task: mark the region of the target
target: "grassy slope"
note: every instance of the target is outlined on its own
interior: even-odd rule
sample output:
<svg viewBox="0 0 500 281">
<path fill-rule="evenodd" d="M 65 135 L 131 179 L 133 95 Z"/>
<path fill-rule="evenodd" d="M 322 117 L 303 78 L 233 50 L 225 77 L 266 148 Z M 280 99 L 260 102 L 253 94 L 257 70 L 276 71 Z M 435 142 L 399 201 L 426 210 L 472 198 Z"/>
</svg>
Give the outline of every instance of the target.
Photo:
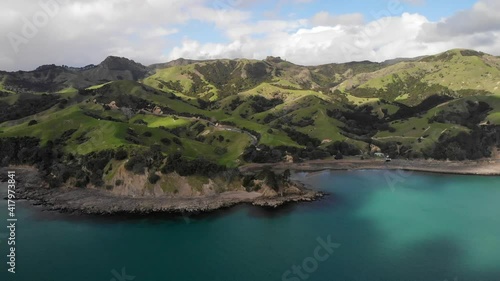
<svg viewBox="0 0 500 281">
<path fill-rule="evenodd" d="M 267 125 L 259 124 L 259 123 L 247 120 L 240 117 L 231 117 L 223 120 L 223 121 L 227 121 L 235 123 L 239 128 L 244 128 L 256 131 L 261 134 L 261 138 L 259 143 L 270 146 L 290 146 L 299 147 L 299 145 L 292 140 L 284 133 L 280 131 L 273 131 L 273 133 L 269 133 L 268 130 L 272 128 Z"/>
<path fill-rule="evenodd" d="M 175 66 L 156 70 L 155 74 L 144 79 L 143 83 L 154 88 L 161 90 L 166 90 L 175 91 L 177 94 L 190 96 L 190 94 L 194 89 L 195 84 L 192 79 L 191 75 L 195 76 L 202 81 L 205 86 L 201 89 L 196 89 L 197 96 L 201 98 L 207 98 L 212 101 L 215 101 L 219 99 L 219 89 L 208 81 L 201 73 L 196 70 L 195 66 L 204 66 L 212 62 L 201 62 L 196 64 L 191 64 L 183 66 Z M 242 60 L 238 60 L 236 68 L 243 68 L 246 64 L 255 62 L 257 61 L 241 59 Z M 181 84 L 181 89 L 176 89 L 170 88 L 163 82 L 173 82 Z M 230 60 L 219 60 L 217 61 L 227 65 Z"/>
<path fill-rule="evenodd" d="M 113 95 L 117 97 L 124 93 L 138 97 L 156 104 L 169 107 L 179 113 L 184 113 L 199 114 L 210 118 L 212 117 L 218 120 L 221 120 L 228 117 L 223 111 L 213 111 L 203 110 L 186 101 L 179 99 L 172 99 L 172 93 L 155 90 L 153 92 L 153 88 L 150 88 L 151 91 L 146 91 L 143 89 L 144 85 L 133 81 L 117 81 L 112 83 L 111 84 L 110 93 L 105 93 L 108 95 Z"/>
<path fill-rule="evenodd" d="M 490 113 L 486 119 L 486 120 L 491 122 L 493 124 L 500 125 L 500 94 L 496 94 L 496 95 L 485 97 L 484 96 L 483 101 L 487 102 L 491 107 L 492 105 L 493 109 Z"/>
<path fill-rule="evenodd" d="M 99 105 L 91 104 L 78 104 L 55 112 L 50 110 L 36 118 L 39 124 L 28 126 L 28 120 L 18 125 L 6 127 L 6 123 L 0 125 L 0 137 L 25 136 L 31 136 L 40 138 L 43 144 L 50 140 L 54 141 L 67 131 L 73 129 L 77 130 L 66 143 L 65 150 L 72 153 L 85 154 L 94 151 L 116 148 L 122 146 L 130 148 L 147 148 L 155 144 L 161 144 L 167 153 L 182 150 L 184 155 L 191 158 L 195 158 L 201 155 L 222 164 L 234 165 L 249 141 L 249 136 L 239 134 L 227 136 L 234 140 L 234 144 L 228 145 L 228 153 L 221 156 L 215 154 L 213 146 L 207 143 L 203 143 L 187 138 L 181 138 L 182 147 L 172 144 L 168 146 L 162 145 L 160 139 L 165 138 L 171 139 L 175 136 L 159 128 L 160 125 L 169 128 L 190 125 L 190 121 L 183 119 L 175 120 L 168 118 L 138 115 L 126 123 L 115 122 L 96 119 L 83 114 L 87 111 L 103 110 Z M 135 131 L 141 144 L 137 145 L 126 140 L 128 127 Z M 134 124 L 135 119 L 142 119 L 150 124 L 147 126 Z M 82 135 L 89 139 L 81 145 L 76 139 Z M 146 131 L 152 133 L 151 137 L 142 136 Z M 120 113 L 114 111 L 114 117 L 120 117 Z"/>
<path fill-rule="evenodd" d="M 420 118 L 414 117 L 404 121 L 396 121 L 390 125 L 395 128 L 397 132 L 391 133 L 386 131 L 378 133 L 374 138 L 378 140 L 386 140 L 397 141 L 406 144 L 412 145 L 417 149 L 427 148 L 432 146 L 438 140 L 440 136 L 446 132 L 455 135 L 461 132 L 467 132 L 470 130 L 458 124 L 429 123 L 428 119 L 432 117 L 441 111 L 450 112 L 459 112 L 465 110 L 465 100 L 482 101 L 487 103 L 493 108 L 485 121 L 489 120 L 494 124 L 500 124 L 498 119 L 500 110 L 500 96 L 496 95 L 490 96 L 482 96 L 470 97 L 453 100 L 447 103 L 442 104 L 430 110 Z M 417 142 L 419 138 L 423 138 L 421 142 Z"/>
<path fill-rule="evenodd" d="M 165 89 L 161 85 L 160 81 L 179 81 L 183 89 L 184 90 L 179 93 L 183 93 L 190 90 L 193 84 L 192 80 L 190 78 L 186 73 L 194 71 L 194 64 L 185 66 L 173 67 L 162 69 L 157 70 L 155 74 L 144 79 L 143 83 L 154 88 L 162 90 Z M 168 90 L 173 90 L 172 88 Z"/>
<path fill-rule="evenodd" d="M 160 127 L 171 128 L 181 127 L 190 125 L 193 122 L 185 118 L 178 118 L 174 119 L 173 117 L 162 117 L 151 115 L 137 115 L 131 119 L 130 122 L 133 123 L 135 121 L 140 119 L 145 121 L 149 125 L 146 125 L 150 128 L 156 128 Z"/>
<path fill-rule="evenodd" d="M 19 94 L 11 94 L 5 97 L 0 97 L 0 101 L 3 102 L 7 103 L 7 104 L 11 105 L 15 104 L 18 100 L 20 96 Z"/>
<path fill-rule="evenodd" d="M 78 91 L 78 90 L 72 87 L 67 87 L 69 88 L 66 88 L 57 92 L 57 94 L 58 94 L 64 98 L 68 98 L 69 99 L 73 98 L 77 95 Z"/>
<path fill-rule="evenodd" d="M 418 77 L 421 82 L 441 85 L 453 90 L 470 89 L 480 89 L 490 91 L 493 95 L 483 95 L 469 98 L 487 102 L 493 109 L 485 120 L 500 125 L 500 59 L 489 56 L 463 56 L 459 49 L 413 62 L 403 62 L 382 68 L 376 64 L 364 67 L 361 63 L 354 68 L 336 65 L 306 68 L 283 62 L 277 64 L 284 70 L 279 75 L 274 72 L 271 80 L 260 84 L 237 95 L 243 101 L 234 111 L 228 112 L 226 107 L 236 96 L 230 96 L 217 102 L 222 110 L 204 110 L 197 107 L 196 97 L 190 91 L 194 84 L 187 72 L 196 75 L 206 84 L 205 91 L 199 97 L 210 94 L 212 100 L 218 99 L 218 90 L 195 70 L 195 64 L 160 69 L 153 75 L 144 79 L 143 84 L 131 81 L 116 81 L 94 86 L 87 89 L 98 90 L 108 86 L 105 96 L 118 99 L 122 94 L 133 95 L 157 105 L 166 106 L 180 113 L 198 114 L 212 120 L 233 122 L 238 127 L 256 131 L 261 134 L 260 145 L 301 147 L 282 131 L 273 128 L 277 120 L 264 124 L 263 119 L 270 114 L 297 122 L 305 118 L 313 118 L 314 125 L 295 129 L 320 140 L 345 140 L 361 147 L 366 144 L 346 138 L 340 132 L 344 123 L 326 116 L 327 109 L 342 108 L 344 103 L 373 106 L 374 113 L 383 118 L 383 109 L 393 115 L 399 108 L 396 104 L 380 103 L 380 97 L 357 97 L 351 93 L 350 87 L 384 89 L 394 83 L 395 75 L 404 82 L 411 77 Z M 19 136 L 28 135 L 40 137 L 43 142 L 56 139 L 69 129 L 78 129 L 68 141 L 66 149 L 71 152 L 82 153 L 122 146 L 133 148 L 141 147 L 146 148 L 154 144 L 160 144 L 163 137 L 171 139 L 175 136 L 161 128 L 191 127 L 197 122 L 190 118 L 161 117 L 150 115 L 138 115 L 129 120 L 119 111 L 104 111 L 100 105 L 80 103 L 61 110 L 54 108 L 30 118 L 0 124 L 0 136 Z M 438 106 L 422 116 L 391 123 L 396 130 L 393 134 L 386 131 L 377 133 L 373 139 L 381 141 L 395 141 L 411 145 L 416 149 L 430 148 L 444 132 L 458 133 L 469 130 L 459 125 L 434 123 L 429 124 L 428 119 L 442 110 L 450 110 L 449 104 L 459 108 L 465 104 L 465 99 L 457 99 L 447 104 Z M 193 136 L 180 136 L 183 146 L 164 146 L 165 152 L 183 151 L 184 155 L 193 158 L 203 156 L 233 167 L 240 163 L 240 156 L 252 140 L 245 134 L 218 130 L 207 126 L 205 137 L 210 139 L 222 136 L 231 142 L 196 141 Z M 281 97 L 284 103 L 264 112 L 254 113 L 248 100 L 254 94 L 269 98 Z M 125 139 L 129 127 L 139 135 L 140 145 L 135 145 Z M 57 92 L 64 98 L 73 99 L 78 93 L 76 89 L 68 88 Z M 93 119 L 83 113 L 87 111 L 104 117 L 110 117 L 123 121 L 117 122 Z M 181 91 L 160 85 L 160 81 L 179 82 L 182 87 Z M 342 83 L 333 89 L 341 90 L 340 94 L 323 93 L 325 85 Z M 393 99 L 402 103 L 415 97 L 402 92 Z M 13 105 L 19 95 L 14 93 L 0 100 Z M 225 147 L 229 150 L 223 155 L 215 154 L 215 147 Z M 238 60 L 236 69 L 256 61 Z M 84 135 L 90 140 L 80 145 L 75 138 Z M 147 121 L 147 126 L 134 123 L 138 118 Z M 31 119 L 37 119 L 38 125 L 26 126 Z M 302 83 L 310 79 L 309 90 Z M 172 99 L 173 92 L 183 99 Z M 142 136 L 146 131 L 152 133 L 151 137 Z M 205 65 L 211 62 L 203 62 L 199 65 Z M 220 61 L 227 64 L 227 60 Z"/>
<path fill-rule="evenodd" d="M 16 93 L 9 90 L 6 90 L 4 87 L 4 81 L 6 77 L 5 76 L 2 80 L 1 82 L 0 80 L 0 91 L 8 92 L 9 93 L 14 94 Z"/>
<path fill-rule="evenodd" d="M 460 53 L 460 50 L 453 50 L 440 55 L 446 55 L 446 59 L 439 55 L 433 60 L 428 58 L 417 62 L 405 62 L 399 63 L 369 74 L 360 74 L 343 83 L 339 88 L 344 90 L 353 86 L 358 86 L 362 88 L 372 88 L 377 89 L 386 88 L 388 84 L 393 83 L 395 74 L 404 80 L 409 76 L 418 77 L 423 82 L 430 84 L 437 84 L 456 91 L 466 89 L 480 89 L 496 94 L 500 93 L 500 70 L 487 61 L 492 59 L 490 57 L 464 56 Z M 398 98 L 404 100 L 404 94 Z M 442 59 L 446 60 L 444 63 Z"/>
<path fill-rule="evenodd" d="M 258 86 L 254 88 L 243 92 L 239 94 L 244 97 L 246 96 L 259 95 L 268 98 L 272 98 L 276 95 L 280 95 L 284 96 L 286 102 L 294 101 L 301 98 L 305 96 L 309 96 L 311 95 L 320 97 L 326 100 L 331 99 L 324 94 L 311 90 L 294 90 L 284 89 L 269 83 L 263 83 Z"/>
<path fill-rule="evenodd" d="M 92 86 L 87 88 L 87 90 L 94 90 L 102 88 L 102 87 L 111 83 L 113 82 L 108 82 L 106 83 L 105 83 L 97 85 Z"/>
<path fill-rule="evenodd" d="M 5 76 L 0 82 L 0 91 L 11 94 L 5 97 L 0 97 L 0 102 L 5 102 L 10 105 L 14 104 L 18 99 L 19 97 L 19 95 L 14 92 L 5 89 L 4 86 L 4 82 L 6 78 Z"/>
</svg>

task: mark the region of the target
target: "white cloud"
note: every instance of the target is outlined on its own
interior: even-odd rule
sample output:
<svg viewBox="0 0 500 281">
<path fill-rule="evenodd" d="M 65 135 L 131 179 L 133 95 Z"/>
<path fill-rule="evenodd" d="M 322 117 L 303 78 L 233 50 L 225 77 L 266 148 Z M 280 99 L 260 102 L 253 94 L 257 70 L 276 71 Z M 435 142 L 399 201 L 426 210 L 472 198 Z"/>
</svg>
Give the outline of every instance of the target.
<svg viewBox="0 0 500 281">
<path fill-rule="evenodd" d="M 434 41 L 447 40 L 454 37 L 465 36 L 483 33 L 498 31 L 500 30 L 500 2 L 497 0 L 482 0 L 475 4 L 472 9 L 468 10 L 462 11 L 440 22 L 426 24 L 421 32 L 420 39 L 428 41 Z"/>
<path fill-rule="evenodd" d="M 174 49 L 169 55 L 170 59 L 185 57 L 202 59 L 207 58 L 227 57 L 231 58 L 240 57 L 256 58 L 261 59 L 268 55 L 280 56 L 290 61 L 301 64 L 310 65 L 358 60 L 382 61 L 399 57 L 413 57 L 437 53 L 454 48 L 467 48 L 476 49 L 497 55 L 500 54 L 500 3 L 495 0 L 481 0 L 470 10 L 461 12 L 441 22 L 431 22 L 422 15 L 405 13 L 400 16 L 386 17 L 366 23 L 361 15 L 353 14 L 335 16 L 325 12 L 316 13 L 309 21 L 309 27 L 301 26 L 299 30 L 286 31 L 284 23 L 281 28 L 269 28 L 265 35 L 255 39 L 248 35 L 244 43 L 235 40 L 225 45 L 217 44 L 216 48 L 211 44 L 203 44 L 190 42 Z M 261 22 L 247 27 L 245 34 L 262 33 Z M 420 1 L 410 1 L 416 4 Z M 241 46 L 238 50 L 235 46 Z"/>
<path fill-rule="evenodd" d="M 352 25 L 363 24 L 364 20 L 364 16 L 359 13 L 339 15 L 332 15 L 325 11 L 322 11 L 313 16 L 310 22 L 314 25 L 328 26 L 343 25 Z"/>
<path fill-rule="evenodd" d="M 160 27 L 157 27 L 150 30 L 147 30 L 145 33 L 141 34 L 142 37 L 146 39 L 150 39 L 154 38 L 161 37 L 173 34 L 178 33 L 178 30 L 176 29 L 168 29 Z M 133 31 L 130 32 L 133 33 Z"/>
<path fill-rule="evenodd" d="M 214 24 L 222 29 L 248 19 L 250 13 L 233 9 L 229 6 L 220 7 L 202 0 L 109 0 L 105 1 L 91 0 L 41 0 L 41 2 L 29 0 L 7 0 L 0 3 L 0 68 L 7 70 L 32 69 L 39 65 L 51 63 L 72 65 L 76 66 L 99 62 L 109 55 L 120 55 L 148 64 L 166 60 L 165 51 L 179 44 L 168 36 L 179 32 L 178 27 L 194 19 Z"/>
<path fill-rule="evenodd" d="M 439 44 L 456 47 L 475 49 L 489 53 L 499 55 L 500 45 L 500 2 L 497 0 L 480 0 L 470 9 L 459 12 L 454 15 L 439 22 L 430 23 L 424 24 L 417 38 L 418 41 L 428 44 Z"/>
<path fill-rule="evenodd" d="M 397 57 L 410 56 L 417 56 L 423 53 L 430 53 L 442 51 L 446 46 L 419 43 L 416 38 L 424 23 L 429 23 L 426 18 L 417 14 L 404 14 L 400 17 L 384 18 L 361 25 L 350 25 L 320 26 L 308 28 L 302 28 L 294 32 L 270 32 L 265 38 L 253 39 L 248 37 L 246 42 L 231 43 L 227 45 L 227 52 L 225 45 L 201 44 L 193 41 L 185 42 L 182 46 L 175 49 L 170 53 L 169 59 L 181 57 L 197 58 L 236 57 L 263 58 L 268 55 L 280 56 L 296 63 L 307 65 L 322 64 L 330 62 L 345 62 L 355 60 L 371 60 L 380 61 Z"/>
<path fill-rule="evenodd" d="M 390 17 L 391 12 L 381 13 L 387 16 L 370 22 L 360 14 L 333 15 L 326 11 L 318 12 L 309 19 L 279 18 L 263 20 L 263 12 L 251 9 L 265 0 L 170 0 L 41 0 L 50 5 L 45 9 L 32 0 L 0 0 L 0 37 L 0 68 L 8 70 L 32 69 L 41 64 L 53 63 L 79 66 L 99 62 L 109 55 L 124 56 L 146 64 L 161 62 L 181 57 L 197 59 L 210 58 L 232 58 L 241 57 L 262 59 L 269 55 L 281 56 L 291 61 L 307 65 L 356 60 L 369 60 L 380 61 L 397 57 L 411 57 L 438 52 L 457 47 L 472 48 L 498 55 L 500 51 L 500 3 L 496 0 L 480 0 L 473 8 L 458 13 L 439 22 L 432 22 L 420 14 L 406 14 Z M 213 26 L 213 32 L 224 35 L 227 41 L 203 43 L 183 32 L 183 25 L 194 20 L 198 24 Z M 305 5 L 296 0 L 279 0 L 276 5 Z M 173 34 L 181 34 L 182 41 L 174 40 Z M 17 43 L 18 53 L 14 52 L 11 40 Z M 65 4 L 54 6 L 57 1 Z M 23 35 L 23 31 L 33 34 Z M 415 3 L 420 1 L 406 0 Z"/>
<path fill-rule="evenodd" d="M 240 23 L 236 24 L 226 27 L 224 31 L 227 36 L 232 39 L 239 39 L 243 37 L 255 35 L 255 36 L 259 36 L 265 34 L 269 34 L 278 33 L 283 31 L 288 32 L 294 31 L 301 27 L 305 27 L 307 24 L 307 20 L 282 21 L 284 20 L 264 20 L 253 23 Z"/>
</svg>

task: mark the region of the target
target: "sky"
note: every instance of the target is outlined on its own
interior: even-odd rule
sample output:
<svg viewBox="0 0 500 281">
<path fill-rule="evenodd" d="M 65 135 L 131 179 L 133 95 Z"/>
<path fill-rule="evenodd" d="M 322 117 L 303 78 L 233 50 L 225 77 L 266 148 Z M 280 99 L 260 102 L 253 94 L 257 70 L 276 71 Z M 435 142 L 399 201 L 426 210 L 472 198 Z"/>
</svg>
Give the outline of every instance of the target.
<svg viewBox="0 0 500 281">
<path fill-rule="evenodd" d="M 381 61 L 397 58 L 435 54 L 454 48 L 473 49 L 500 56 L 500 0 L 465 0 L 443 1 L 417 0 L 333 0 L 329 1 L 311 0 L 64 0 L 1 0 L 0 5 L 0 69 L 9 71 L 34 69 L 38 66 L 46 64 L 81 66 L 99 63 L 111 55 L 130 58 L 145 65 L 165 62 L 180 58 L 199 59 L 233 58 L 263 59 L 269 56 L 277 56 L 297 64 L 314 65 L 366 60 Z"/>
</svg>

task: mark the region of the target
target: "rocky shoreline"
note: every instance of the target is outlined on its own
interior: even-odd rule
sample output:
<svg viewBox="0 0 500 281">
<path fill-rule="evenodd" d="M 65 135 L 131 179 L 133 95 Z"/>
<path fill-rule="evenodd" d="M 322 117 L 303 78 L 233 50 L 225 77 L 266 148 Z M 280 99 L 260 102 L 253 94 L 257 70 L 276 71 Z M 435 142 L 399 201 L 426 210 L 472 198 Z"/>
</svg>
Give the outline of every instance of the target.
<svg viewBox="0 0 500 281">
<path fill-rule="evenodd" d="M 241 204 L 250 204 L 263 207 L 275 208 L 293 202 L 310 202 L 322 197 L 323 193 L 307 189 L 300 185 L 301 193 L 286 194 L 282 196 L 264 196 L 260 193 L 254 192 L 237 191 L 225 192 L 214 195 L 194 197 L 133 197 L 117 196 L 105 191 L 96 189 L 48 189 L 43 182 L 36 169 L 29 167 L 15 168 L 9 169 L 16 171 L 17 185 L 16 194 L 18 199 L 24 199 L 29 201 L 34 205 L 41 205 L 47 209 L 67 213 L 79 213 L 93 215 L 111 215 L 136 214 L 143 215 L 159 213 L 188 214 L 205 213 L 227 208 Z M 5 180 L 7 168 L 1 168 L 0 173 L 0 181 Z"/>
<path fill-rule="evenodd" d="M 274 208 L 293 202 L 308 202 L 315 201 L 325 195 L 321 192 L 306 188 L 302 183 L 293 183 L 296 191 L 287 193 L 282 196 L 267 196 L 259 192 L 231 191 L 204 196 L 184 197 L 163 196 L 159 197 L 131 197 L 115 195 L 104 190 L 97 189 L 79 188 L 48 189 L 34 167 L 16 167 L 9 170 L 16 170 L 18 184 L 16 194 L 18 199 L 28 200 L 34 205 L 41 205 L 50 210 L 68 213 L 80 213 L 94 215 L 136 214 L 141 215 L 160 213 L 185 214 L 205 213 L 227 208 L 241 204 L 250 204 L 263 207 Z M 499 160 L 467 161 L 463 162 L 424 160 L 394 160 L 388 163 L 381 160 L 367 160 L 345 159 L 343 160 L 324 160 L 310 161 L 303 163 L 251 164 L 241 167 L 240 172 L 245 173 L 254 173 L 265 168 L 270 168 L 275 171 L 281 172 L 287 169 L 296 171 L 309 172 L 328 170 L 405 170 L 423 172 L 450 174 L 496 176 L 500 175 L 500 164 Z M 0 181 L 4 181 L 7 174 L 7 168 L 0 168 Z"/>
</svg>

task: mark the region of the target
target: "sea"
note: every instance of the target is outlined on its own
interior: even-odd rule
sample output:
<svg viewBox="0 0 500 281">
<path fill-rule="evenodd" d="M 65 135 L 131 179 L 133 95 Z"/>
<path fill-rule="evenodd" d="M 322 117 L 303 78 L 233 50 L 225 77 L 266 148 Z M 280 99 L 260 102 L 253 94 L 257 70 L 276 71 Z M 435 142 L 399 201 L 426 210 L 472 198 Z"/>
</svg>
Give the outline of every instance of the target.
<svg viewBox="0 0 500 281">
<path fill-rule="evenodd" d="M 202 281 L 315 281 L 500 281 L 500 177 L 465 176 L 378 170 L 374 171 L 329 171 L 314 173 L 295 173 L 292 178 L 329 195 L 315 202 L 289 204 L 281 208 L 271 209 L 244 205 L 201 215 L 108 216 L 102 217 L 59 213 L 18 200 L 15 206 L 15 229 L 9 227 L 9 212 L 6 200 L 0 200 L 0 281 Z M 2 198 L 8 195 L 5 183 L 0 188 Z M 10 263 L 13 249 L 15 264 Z"/>
</svg>

